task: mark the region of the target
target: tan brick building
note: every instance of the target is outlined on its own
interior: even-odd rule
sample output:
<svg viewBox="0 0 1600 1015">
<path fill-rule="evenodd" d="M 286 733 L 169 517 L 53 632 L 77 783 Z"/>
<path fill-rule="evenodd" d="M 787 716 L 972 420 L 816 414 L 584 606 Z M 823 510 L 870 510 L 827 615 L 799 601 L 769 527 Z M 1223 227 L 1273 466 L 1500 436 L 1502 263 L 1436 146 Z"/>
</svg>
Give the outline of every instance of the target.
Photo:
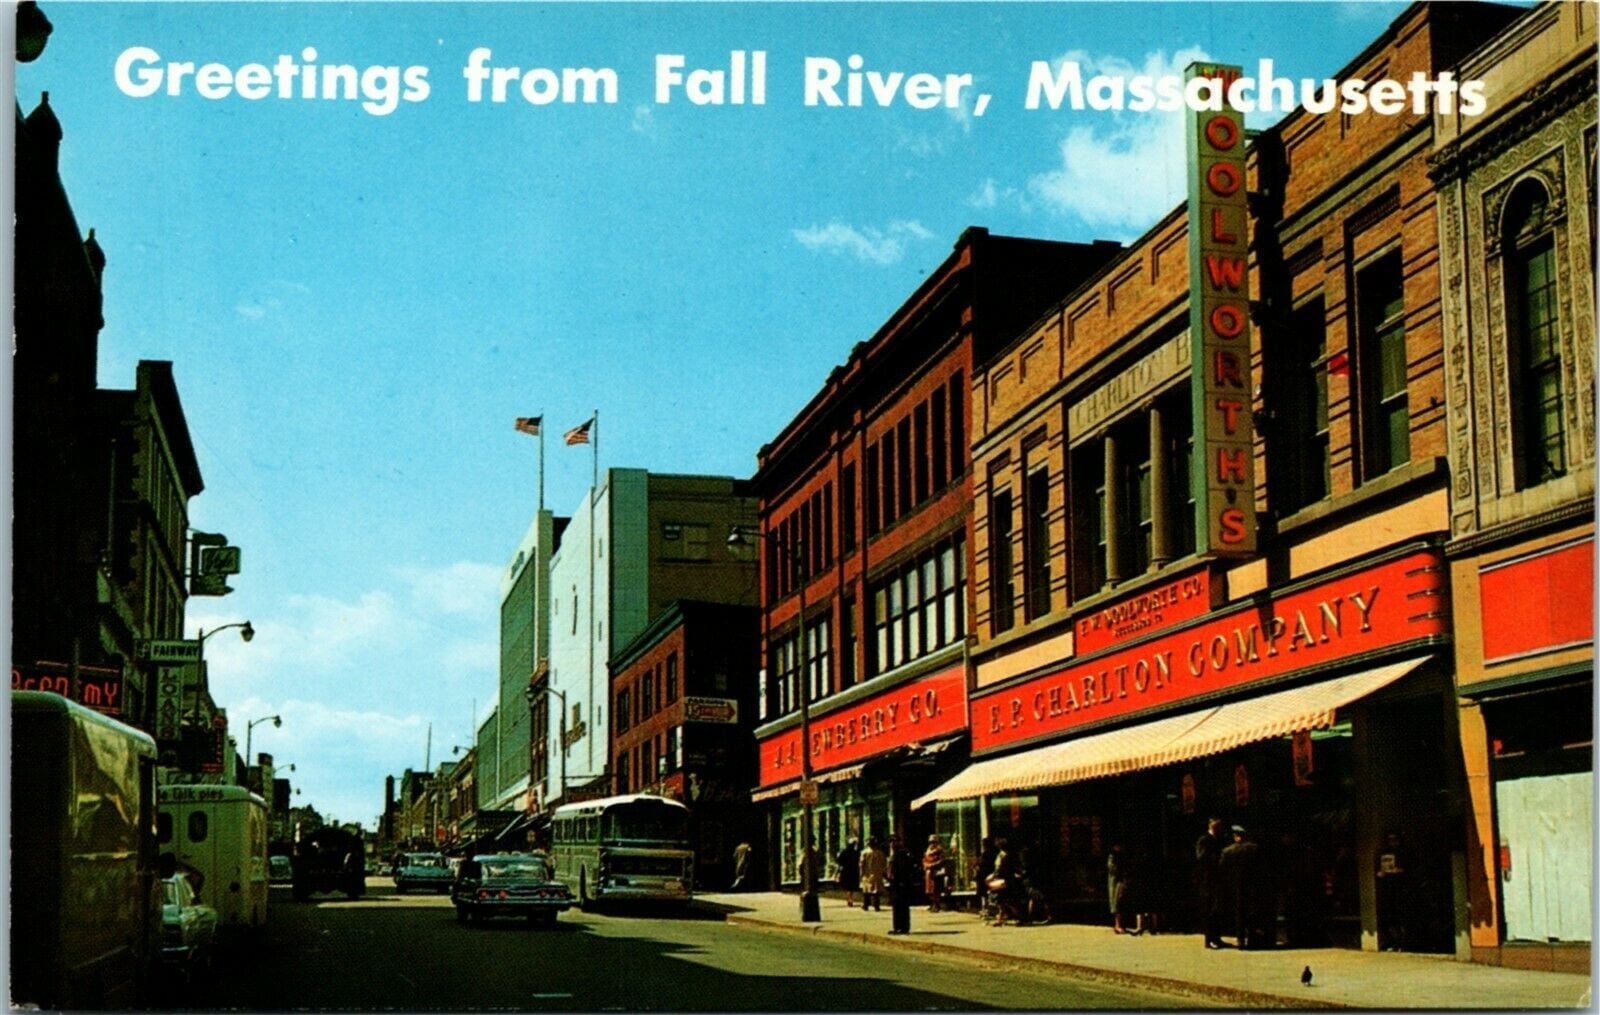
<svg viewBox="0 0 1600 1015">
<path fill-rule="evenodd" d="M 1589 970 L 1592 935 L 1592 821 L 1594 493 L 1596 38 L 1594 7 L 1548 2 L 1532 9 L 1462 62 L 1462 75 L 1485 80 L 1491 108 L 1479 118 L 1437 117 L 1433 163 L 1442 233 L 1446 388 L 1452 477 L 1450 562 L 1461 733 L 1469 790 L 1467 872 L 1473 958 L 1498 964 L 1577 971 Z"/>
<path fill-rule="evenodd" d="M 1261 894 L 1249 915 L 1254 938 L 1466 954 L 1463 867 L 1465 779 L 1459 763 L 1444 545 L 1450 526 L 1437 195 L 1428 171 L 1435 125 L 1427 113 L 1313 114 L 1299 108 L 1249 141 L 1250 239 L 1248 293 L 1254 326 L 1247 385 L 1253 456 L 1256 551 L 1240 556 L 1208 554 L 1195 494 L 1219 466 L 1194 437 L 1195 380 L 1225 361 L 1196 356 L 1190 309 L 1199 284 L 1210 302 L 1224 289 L 1212 262 L 1191 276 L 1191 212 L 1180 206 L 973 373 L 974 585 L 971 767 L 916 803 L 957 812 L 1027 856 L 1036 881 L 1071 920 L 1107 920 L 1107 853 L 1118 843 L 1139 877 L 1142 907 L 1199 930 L 1191 889 L 1195 844 L 1211 817 L 1243 826 L 1263 851 Z M 1502 6 L 1415 4 L 1333 78 L 1400 81 L 1449 68 L 1518 13 Z"/>
</svg>

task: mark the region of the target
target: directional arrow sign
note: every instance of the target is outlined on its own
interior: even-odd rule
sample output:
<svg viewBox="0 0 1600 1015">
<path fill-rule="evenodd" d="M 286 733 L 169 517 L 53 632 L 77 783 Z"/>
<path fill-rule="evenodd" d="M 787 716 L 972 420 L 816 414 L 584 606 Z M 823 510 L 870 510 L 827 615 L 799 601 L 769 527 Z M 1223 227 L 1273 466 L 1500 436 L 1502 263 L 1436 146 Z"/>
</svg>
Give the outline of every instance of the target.
<svg viewBox="0 0 1600 1015">
<path fill-rule="evenodd" d="M 738 720 L 737 700 L 732 699 L 708 697 L 686 696 L 684 700 L 684 718 L 686 722 L 696 722 L 720 724 L 736 724 Z"/>
</svg>

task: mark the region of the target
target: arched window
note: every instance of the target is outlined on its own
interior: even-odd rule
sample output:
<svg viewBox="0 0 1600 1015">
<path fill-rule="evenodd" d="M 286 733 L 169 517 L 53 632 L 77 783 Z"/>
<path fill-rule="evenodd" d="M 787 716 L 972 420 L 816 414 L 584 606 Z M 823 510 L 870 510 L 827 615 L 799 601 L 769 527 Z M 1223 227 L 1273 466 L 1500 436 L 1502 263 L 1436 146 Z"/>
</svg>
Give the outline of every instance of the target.
<svg viewBox="0 0 1600 1015">
<path fill-rule="evenodd" d="M 1529 179 L 1518 185 L 1508 199 L 1503 220 L 1503 239 L 1514 456 L 1518 489 L 1533 487 L 1566 473 L 1556 269 L 1548 193 L 1538 181 Z"/>
</svg>

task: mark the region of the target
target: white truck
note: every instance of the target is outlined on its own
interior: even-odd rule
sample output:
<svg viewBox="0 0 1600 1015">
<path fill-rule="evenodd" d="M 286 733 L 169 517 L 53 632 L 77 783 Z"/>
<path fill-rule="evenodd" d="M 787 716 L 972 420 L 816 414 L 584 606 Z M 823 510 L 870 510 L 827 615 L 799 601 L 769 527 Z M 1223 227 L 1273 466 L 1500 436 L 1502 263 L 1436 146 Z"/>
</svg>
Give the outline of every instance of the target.
<svg viewBox="0 0 1600 1015">
<path fill-rule="evenodd" d="M 264 800 L 240 785 L 182 784 L 158 787 L 157 839 L 162 853 L 173 853 L 178 869 L 189 874 L 191 882 L 196 882 L 200 901 L 218 912 L 220 928 L 225 932 L 262 929 L 266 922 L 269 878 L 267 855 L 268 811 Z"/>
</svg>

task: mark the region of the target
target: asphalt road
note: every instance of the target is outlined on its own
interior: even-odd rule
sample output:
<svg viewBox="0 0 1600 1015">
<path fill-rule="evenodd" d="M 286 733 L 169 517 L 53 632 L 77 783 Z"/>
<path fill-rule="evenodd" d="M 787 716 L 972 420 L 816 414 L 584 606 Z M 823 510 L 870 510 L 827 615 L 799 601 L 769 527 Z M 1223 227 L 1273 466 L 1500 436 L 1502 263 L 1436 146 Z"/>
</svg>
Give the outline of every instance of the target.
<svg viewBox="0 0 1600 1015">
<path fill-rule="evenodd" d="M 685 912 L 563 913 L 553 929 L 534 928 L 519 918 L 459 925 L 446 896 L 397 895 L 387 878 L 371 878 L 364 900 L 325 895 L 295 904 L 286 889 L 274 888 L 267 930 L 257 941 L 234 944 L 221 955 L 211 981 L 196 985 L 186 1005 L 206 1009 L 387 1009 L 461 1011 L 477 1009 L 588 1011 L 617 1010 L 899 1010 L 1007 1008 L 1028 1009 L 1082 1008 L 1105 1009 L 1195 1007 L 1195 1000 L 1089 981 L 913 953 L 889 947 L 828 941 L 725 923 L 717 914 L 698 908 Z"/>
</svg>

